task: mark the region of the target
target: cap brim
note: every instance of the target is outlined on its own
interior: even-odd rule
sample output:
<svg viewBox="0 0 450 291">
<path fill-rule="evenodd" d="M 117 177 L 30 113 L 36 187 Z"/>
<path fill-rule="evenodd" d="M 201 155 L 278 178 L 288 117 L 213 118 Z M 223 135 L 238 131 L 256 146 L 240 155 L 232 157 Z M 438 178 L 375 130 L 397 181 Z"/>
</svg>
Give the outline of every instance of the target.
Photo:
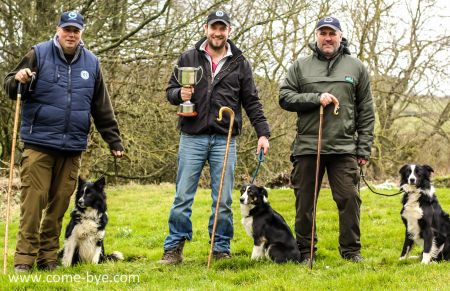
<svg viewBox="0 0 450 291">
<path fill-rule="evenodd" d="M 328 24 L 324 24 L 320 26 L 315 29 L 318 30 L 324 27 L 328 27 L 333 29 L 333 30 L 341 32 L 341 30 L 335 26 L 333 25 Z"/>
<path fill-rule="evenodd" d="M 80 24 L 76 23 L 72 23 L 68 22 L 70 23 L 65 23 L 58 26 L 62 28 L 70 26 L 72 26 L 77 28 L 81 30 L 83 30 L 83 28 Z"/>
<path fill-rule="evenodd" d="M 210 21 L 209 20 L 208 25 L 211 25 L 217 22 L 221 22 L 225 24 L 226 26 L 230 26 L 230 23 L 224 20 L 220 19 L 215 19 Z"/>
</svg>

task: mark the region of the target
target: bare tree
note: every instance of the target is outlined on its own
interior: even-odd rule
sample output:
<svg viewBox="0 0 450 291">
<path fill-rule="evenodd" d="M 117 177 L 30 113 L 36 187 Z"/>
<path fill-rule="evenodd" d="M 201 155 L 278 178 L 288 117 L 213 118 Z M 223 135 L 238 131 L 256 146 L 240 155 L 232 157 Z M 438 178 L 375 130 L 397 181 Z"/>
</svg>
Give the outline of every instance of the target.
<svg viewBox="0 0 450 291">
<path fill-rule="evenodd" d="M 297 0 L 207 0 L 114 0 L 110 1 L 88 0 L 77 0 L 66 3 L 60 0 L 47 1 L 13 1 L 0 1 L 0 70 L 3 76 L 15 66 L 32 45 L 52 38 L 61 11 L 76 9 L 84 15 L 87 25 L 82 37 L 87 47 L 99 57 L 120 125 L 127 154 L 117 165 L 117 177 L 137 179 L 144 182 L 174 181 L 178 141 L 176 109 L 165 100 L 165 88 L 176 60 L 183 51 L 191 47 L 204 35 L 203 25 L 210 11 L 222 9 L 228 12 L 233 20 L 231 38 L 243 52 L 252 65 L 261 99 L 272 130 L 270 153 L 259 177 L 265 182 L 290 171 L 290 146 L 296 131 L 296 115 L 280 109 L 278 103 L 278 86 L 293 61 L 311 53 L 307 45 L 314 40 L 314 25 L 324 15 L 335 15 L 341 19 L 352 53 L 366 64 L 370 71 L 377 114 L 376 139 L 374 145 L 371 171 L 378 176 L 393 174 L 398 164 L 415 158 L 420 150 L 422 159 L 435 163 L 439 169 L 450 169 L 447 160 L 430 151 L 449 141 L 449 125 L 450 105 L 447 98 L 437 98 L 442 83 L 448 83 L 449 67 L 449 39 L 448 29 L 429 31 L 440 14 L 437 0 L 398 1 L 388 0 L 365 0 L 333 2 L 326 0 L 315 1 Z M 90 136 L 88 151 L 83 156 L 83 175 L 101 173 L 116 177 L 116 165 L 94 127 Z M 256 165 L 254 153 L 256 136 L 248 121 L 244 117 L 244 130 L 238 141 L 237 181 L 249 179 Z M 12 123 L 13 104 L 1 91 L 0 96 L 0 160 L 8 160 Z M 204 175 L 205 186 L 208 177 Z"/>
</svg>

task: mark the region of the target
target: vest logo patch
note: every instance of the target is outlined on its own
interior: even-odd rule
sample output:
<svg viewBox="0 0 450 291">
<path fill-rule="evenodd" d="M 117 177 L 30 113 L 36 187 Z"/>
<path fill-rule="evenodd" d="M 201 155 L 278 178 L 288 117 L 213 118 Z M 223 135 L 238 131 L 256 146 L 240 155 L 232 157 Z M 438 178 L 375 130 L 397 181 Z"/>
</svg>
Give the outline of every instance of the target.
<svg viewBox="0 0 450 291">
<path fill-rule="evenodd" d="M 81 71 L 81 77 L 85 80 L 89 79 L 89 74 L 86 70 L 82 70 L 84 71 Z"/>
<path fill-rule="evenodd" d="M 349 76 L 345 76 L 345 81 L 350 83 L 353 84 L 354 84 L 354 82 L 353 77 Z"/>
</svg>

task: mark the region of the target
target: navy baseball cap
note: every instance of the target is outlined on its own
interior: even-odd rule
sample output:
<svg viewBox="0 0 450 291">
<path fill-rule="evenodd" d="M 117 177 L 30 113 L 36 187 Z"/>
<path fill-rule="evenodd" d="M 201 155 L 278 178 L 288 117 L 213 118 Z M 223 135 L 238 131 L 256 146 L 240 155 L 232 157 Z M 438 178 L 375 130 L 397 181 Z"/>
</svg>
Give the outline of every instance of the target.
<svg viewBox="0 0 450 291">
<path fill-rule="evenodd" d="M 342 32 L 341 26 L 339 21 L 338 19 L 334 17 L 329 16 L 324 18 L 320 19 L 316 26 L 316 30 L 317 30 L 323 27 L 329 27 L 335 30 L 335 31 L 339 31 Z"/>
<path fill-rule="evenodd" d="M 223 22 L 226 26 L 230 26 L 230 17 L 223 11 L 220 10 L 213 12 L 208 15 L 206 23 L 209 25 L 210 25 L 217 22 Z"/>
<path fill-rule="evenodd" d="M 84 17 L 76 11 L 66 11 L 68 12 L 64 12 L 61 16 L 60 21 L 58 26 L 61 27 L 73 26 L 81 30 L 83 30 L 84 26 Z"/>
</svg>

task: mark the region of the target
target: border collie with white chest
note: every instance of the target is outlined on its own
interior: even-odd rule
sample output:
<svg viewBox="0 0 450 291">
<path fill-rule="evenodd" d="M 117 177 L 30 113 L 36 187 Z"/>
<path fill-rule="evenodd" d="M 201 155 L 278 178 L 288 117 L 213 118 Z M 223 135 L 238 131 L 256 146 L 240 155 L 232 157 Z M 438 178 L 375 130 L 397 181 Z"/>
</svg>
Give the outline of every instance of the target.
<svg viewBox="0 0 450 291">
<path fill-rule="evenodd" d="M 270 205 L 267 198 L 268 194 L 265 188 L 252 184 L 244 185 L 241 189 L 240 205 L 242 217 L 242 222 L 248 235 L 252 237 L 254 241 L 254 245 L 251 258 L 255 260 L 266 257 L 277 263 L 282 263 L 290 261 L 297 262 L 301 262 L 301 256 L 295 240 L 289 227 L 281 215 L 276 212 Z"/>
<path fill-rule="evenodd" d="M 405 192 L 402 202 L 403 206 L 401 212 L 401 216 L 406 228 L 405 240 L 400 259 L 405 259 L 410 251 L 414 243 L 423 248 L 422 263 L 427 264 L 432 260 L 450 260 L 450 219 L 448 214 L 443 211 L 435 194 L 435 190 L 430 181 L 430 177 L 433 170 L 429 165 L 421 165 L 409 164 L 402 167 L 399 172 L 401 176 L 400 188 Z"/>
<path fill-rule="evenodd" d="M 75 199 L 75 205 L 71 215 L 71 219 L 66 228 L 64 247 L 61 253 L 63 266 L 70 266 L 82 262 L 96 264 L 109 260 L 123 260 L 123 255 L 119 252 L 115 252 L 110 255 L 105 255 L 104 247 L 105 229 L 108 222 L 106 199 L 106 195 L 104 191 L 105 183 L 105 178 L 103 177 L 94 182 L 85 181 L 79 178 L 78 183 L 78 188 Z"/>
</svg>

